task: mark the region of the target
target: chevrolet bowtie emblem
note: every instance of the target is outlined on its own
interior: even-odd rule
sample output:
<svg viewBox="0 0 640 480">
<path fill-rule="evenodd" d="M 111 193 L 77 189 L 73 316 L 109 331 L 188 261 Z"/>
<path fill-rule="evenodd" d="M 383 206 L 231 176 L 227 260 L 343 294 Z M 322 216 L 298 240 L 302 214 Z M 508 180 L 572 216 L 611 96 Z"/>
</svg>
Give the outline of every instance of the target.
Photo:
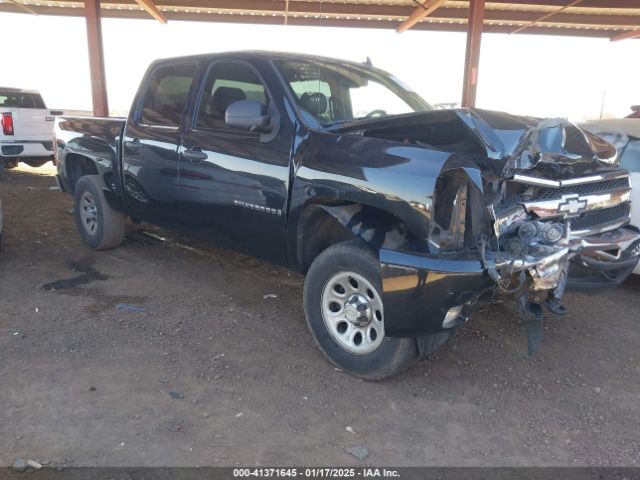
<svg viewBox="0 0 640 480">
<path fill-rule="evenodd" d="M 586 208 L 587 204 L 587 200 L 582 200 L 577 196 L 563 197 L 564 202 L 559 204 L 558 205 L 557 212 L 566 216 L 576 216 Z"/>
</svg>

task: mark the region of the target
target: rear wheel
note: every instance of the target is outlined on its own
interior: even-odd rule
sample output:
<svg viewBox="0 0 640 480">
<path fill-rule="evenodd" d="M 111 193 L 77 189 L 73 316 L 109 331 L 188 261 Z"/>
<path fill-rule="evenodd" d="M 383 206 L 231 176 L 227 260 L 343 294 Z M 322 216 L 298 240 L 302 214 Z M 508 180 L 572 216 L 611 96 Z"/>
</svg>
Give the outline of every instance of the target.
<svg viewBox="0 0 640 480">
<path fill-rule="evenodd" d="M 314 260 L 306 276 L 304 291 L 304 307 L 308 325 L 320 348 L 330 361 L 351 374 L 367 380 L 379 380 L 401 372 L 423 355 L 431 354 L 447 339 L 447 333 L 433 335 L 419 339 L 413 338 L 395 338 L 386 336 L 384 326 L 385 321 L 380 269 L 378 260 L 366 246 L 356 241 L 338 243 L 324 251 Z"/>
<path fill-rule="evenodd" d="M 6 158 L 8 157 L 2 158 L 0 156 L 0 166 L 1 166 L 6 169 L 13 169 L 17 167 L 18 165 L 18 160 L 13 158 Z"/>
<path fill-rule="evenodd" d="M 95 250 L 101 250 L 118 247 L 122 242 L 125 234 L 125 216 L 111 207 L 106 200 L 99 177 L 95 176 L 82 176 L 75 187 L 75 216 L 78 229 L 85 243 Z"/>
</svg>

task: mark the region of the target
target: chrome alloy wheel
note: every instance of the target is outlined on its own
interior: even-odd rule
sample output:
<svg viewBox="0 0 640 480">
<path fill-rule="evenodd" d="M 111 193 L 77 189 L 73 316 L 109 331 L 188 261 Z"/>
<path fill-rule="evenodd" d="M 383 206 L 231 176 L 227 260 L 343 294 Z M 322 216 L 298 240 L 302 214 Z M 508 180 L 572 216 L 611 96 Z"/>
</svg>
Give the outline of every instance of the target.
<svg viewBox="0 0 640 480">
<path fill-rule="evenodd" d="M 383 306 L 382 298 L 375 287 L 363 276 L 354 272 L 338 272 L 328 279 L 322 291 L 322 316 L 326 327 L 336 342 L 345 350 L 351 353 L 362 355 L 371 353 L 379 347 L 384 339 Z"/>
<path fill-rule="evenodd" d="M 91 236 L 95 235 L 98 225 L 98 209 L 93 195 L 89 192 L 84 192 L 81 198 L 79 206 L 79 213 L 82 225 L 86 233 Z"/>
</svg>

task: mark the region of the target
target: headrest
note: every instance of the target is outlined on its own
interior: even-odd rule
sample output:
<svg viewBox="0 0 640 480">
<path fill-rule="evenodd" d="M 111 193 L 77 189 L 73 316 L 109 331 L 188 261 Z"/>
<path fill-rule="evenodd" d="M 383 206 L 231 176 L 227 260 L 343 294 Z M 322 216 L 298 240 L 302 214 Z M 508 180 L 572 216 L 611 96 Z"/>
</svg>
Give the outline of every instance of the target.
<svg viewBox="0 0 640 480">
<path fill-rule="evenodd" d="M 246 95 L 242 89 L 230 87 L 218 87 L 214 93 L 211 102 L 220 115 L 224 116 L 227 108 L 233 103 L 240 100 L 247 100 Z"/>
<path fill-rule="evenodd" d="M 325 113 L 327 109 L 328 105 L 328 101 L 326 96 L 319 92 L 308 92 L 301 95 L 300 101 L 303 107 L 310 113 L 315 116 L 321 115 Z"/>
</svg>

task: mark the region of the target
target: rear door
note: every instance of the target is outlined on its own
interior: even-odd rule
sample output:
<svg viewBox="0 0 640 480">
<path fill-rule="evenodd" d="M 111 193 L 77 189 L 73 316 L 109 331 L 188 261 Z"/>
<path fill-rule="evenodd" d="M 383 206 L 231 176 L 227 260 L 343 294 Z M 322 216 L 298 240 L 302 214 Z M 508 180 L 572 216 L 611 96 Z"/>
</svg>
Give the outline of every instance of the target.
<svg viewBox="0 0 640 480">
<path fill-rule="evenodd" d="M 191 127 L 185 131 L 181 145 L 180 176 L 180 197 L 183 220 L 192 234 L 230 248 L 279 263 L 284 261 L 284 237 L 286 206 L 289 178 L 289 158 L 291 143 L 291 134 L 288 128 L 279 128 L 269 135 L 228 127 L 225 121 L 225 112 L 231 103 L 240 100 L 251 100 L 263 103 L 271 115 L 286 121 L 276 110 L 267 86 L 256 69 L 245 61 L 219 60 L 209 65 L 204 76 L 201 91 L 195 108 Z"/>
<path fill-rule="evenodd" d="M 17 90 L 4 90 L 0 89 L 0 113 L 11 113 L 13 118 L 14 135 L 14 139 L 19 141 L 30 140 L 36 140 L 40 141 L 53 140 L 54 117 L 49 110 L 47 110 L 40 94 L 32 92 L 24 92 Z"/>
<path fill-rule="evenodd" d="M 124 192 L 126 203 L 134 218 L 170 228 L 179 228 L 179 206 L 177 194 L 178 180 L 178 147 L 184 115 L 187 108 L 197 67 L 195 62 L 185 61 L 160 62 L 151 67 L 143 82 L 125 127 L 122 145 L 122 171 Z"/>
</svg>

